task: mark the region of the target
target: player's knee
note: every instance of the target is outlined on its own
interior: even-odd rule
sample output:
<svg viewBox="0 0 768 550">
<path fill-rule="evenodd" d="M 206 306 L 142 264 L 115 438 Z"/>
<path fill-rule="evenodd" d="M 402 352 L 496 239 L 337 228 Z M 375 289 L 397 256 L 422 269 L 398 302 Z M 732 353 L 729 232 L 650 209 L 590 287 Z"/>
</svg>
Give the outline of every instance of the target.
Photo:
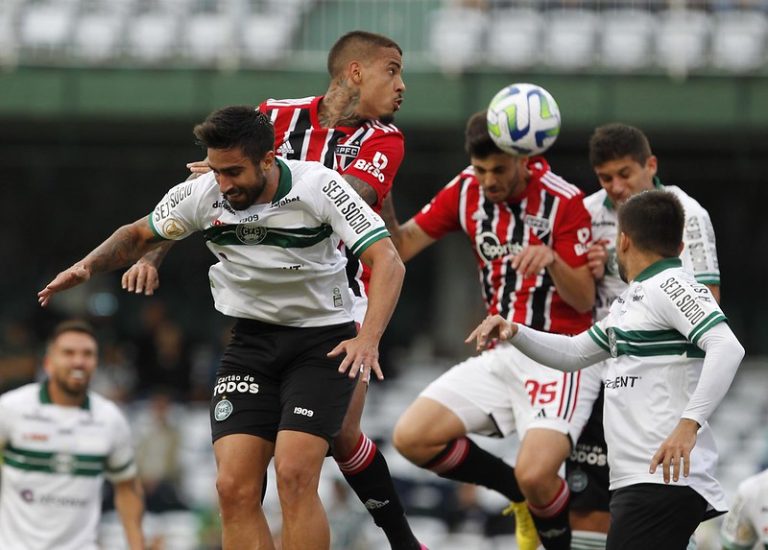
<svg viewBox="0 0 768 550">
<path fill-rule="evenodd" d="M 546 464 L 540 461 L 524 461 L 515 465 L 515 476 L 522 492 L 528 497 L 541 493 L 541 490 L 550 485 L 558 476 L 557 470 L 553 470 Z"/>
<path fill-rule="evenodd" d="M 392 441 L 394 446 L 401 455 L 413 462 L 419 458 L 419 447 L 423 440 L 419 438 L 412 424 L 410 425 L 401 418 L 397 423 L 393 431 Z"/>
<path fill-rule="evenodd" d="M 235 510 L 249 508 L 256 506 L 260 506 L 261 498 L 261 480 L 248 480 L 225 474 L 219 473 L 216 480 L 216 488 L 222 510 Z"/>
<path fill-rule="evenodd" d="M 283 460 L 275 464 L 278 494 L 281 502 L 289 504 L 316 495 L 319 478 L 319 470 L 297 460 Z"/>
</svg>

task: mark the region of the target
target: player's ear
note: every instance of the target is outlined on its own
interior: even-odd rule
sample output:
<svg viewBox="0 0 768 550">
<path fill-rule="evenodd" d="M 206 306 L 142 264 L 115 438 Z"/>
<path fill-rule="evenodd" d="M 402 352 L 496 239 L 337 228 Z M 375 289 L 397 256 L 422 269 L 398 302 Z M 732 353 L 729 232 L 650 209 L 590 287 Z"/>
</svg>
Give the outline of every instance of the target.
<svg viewBox="0 0 768 550">
<path fill-rule="evenodd" d="M 261 168 L 263 171 L 267 171 L 271 169 L 275 162 L 276 155 L 274 150 L 269 150 L 264 156 L 260 162 Z"/>
<path fill-rule="evenodd" d="M 349 79 L 353 84 L 357 85 L 361 84 L 362 80 L 362 64 L 358 61 L 351 61 L 348 67 L 348 75 Z"/>
<path fill-rule="evenodd" d="M 631 238 L 626 234 L 622 230 L 619 234 L 617 241 L 617 247 L 622 253 L 626 251 L 629 247 L 631 242 Z"/>
<path fill-rule="evenodd" d="M 676 255 L 680 256 L 682 253 L 685 247 L 685 243 L 681 241 L 678 247 L 678 254 Z"/>
<path fill-rule="evenodd" d="M 654 155 L 650 155 L 646 161 L 645 166 L 646 170 L 650 173 L 651 177 L 655 176 L 657 172 L 658 164 L 657 157 Z"/>
</svg>

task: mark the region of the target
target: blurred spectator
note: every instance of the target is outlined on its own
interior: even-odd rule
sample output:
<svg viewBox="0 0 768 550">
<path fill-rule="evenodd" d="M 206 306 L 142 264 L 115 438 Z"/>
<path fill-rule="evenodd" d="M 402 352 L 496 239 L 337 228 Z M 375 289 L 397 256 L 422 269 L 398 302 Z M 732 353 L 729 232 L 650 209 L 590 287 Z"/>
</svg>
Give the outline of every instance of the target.
<svg viewBox="0 0 768 550">
<path fill-rule="evenodd" d="M 38 358 L 37 349 L 39 345 L 31 330 L 22 322 L 10 320 L 2 326 L 0 345 L 0 393 L 10 390 L 30 382 L 34 381 Z"/>
<path fill-rule="evenodd" d="M 141 332 L 135 340 L 136 352 L 135 361 L 138 375 L 137 392 L 139 396 L 146 395 L 154 389 L 159 387 L 174 388 L 174 398 L 186 399 L 189 392 L 191 363 L 183 332 L 179 325 L 168 317 L 166 303 L 153 299 L 144 306 L 141 317 Z"/>
<path fill-rule="evenodd" d="M 129 403 L 133 398 L 137 382 L 137 374 L 135 366 L 129 360 L 123 342 L 113 341 L 104 344 L 101 353 L 101 363 L 92 380 L 91 387 L 98 393 L 120 404 Z"/>
<path fill-rule="evenodd" d="M 364 509 L 360 507 L 357 498 L 343 479 L 334 478 L 332 482 L 332 495 L 326 506 L 332 537 L 332 547 L 347 550 L 364 550 L 370 547 L 371 543 L 365 533 L 367 524 L 367 515 Z"/>
</svg>

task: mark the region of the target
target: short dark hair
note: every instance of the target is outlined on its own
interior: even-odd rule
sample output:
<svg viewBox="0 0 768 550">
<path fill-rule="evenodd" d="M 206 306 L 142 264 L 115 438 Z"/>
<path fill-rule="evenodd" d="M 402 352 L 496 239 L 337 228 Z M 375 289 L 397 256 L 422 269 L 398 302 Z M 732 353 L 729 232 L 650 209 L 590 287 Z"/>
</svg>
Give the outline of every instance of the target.
<svg viewBox="0 0 768 550">
<path fill-rule="evenodd" d="M 665 258 L 677 257 L 680 252 L 680 246 L 682 242 L 685 219 L 683 207 L 678 198 L 669 192 L 661 190 L 652 190 L 637 194 L 626 201 L 618 210 L 618 223 L 619 231 L 624 233 L 631 238 L 635 246 L 642 251 L 655 253 Z"/>
<path fill-rule="evenodd" d="M 472 157 L 480 159 L 484 159 L 494 154 L 504 153 L 493 141 L 488 130 L 486 115 L 487 111 L 481 111 L 472 115 L 468 120 L 465 131 L 465 151 Z"/>
<path fill-rule="evenodd" d="M 227 150 L 235 148 L 240 148 L 246 156 L 250 158 L 254 164 L 262 160 L 267 152 L 274 149 L 274 129 L 268 116 L 249 105 L 223 107 L 213 112 L 201 123 L 195 126 L 193 131 L 199 145 L 204 148 Z"/>
<path fill-rule="evenodd" d="M 83 320 L 75 319 L 63 321 L 55 326 L 48 340 L 49 345 L 53 343 L 63 334 L 71 332 L 75 332 L 85 334 L 95 340 L 97 339 L 95 331 L 91 324 Z"/>
<path fill-rule="evenodd" d="M 589 141 L 589 156 L 592 167 L 601 165 L 609 161 L 620 159 L 628 156 L 643 166 L 652 153 L 649 142 L 644 133 L 636 127 L 619 123 L 611 123 L 596 128 Z"/>
<path fill-rule="evenodd" d="M 360 30 L 356 30 L 347 33 L 340 37 L 331 48 L 328 55 L 327 64 L 328 73 L 332 77 L 336 77 L 343 69 L 347 62 L 346 60 L 351 53 L 365 60 L 369 60 L 378 48 L 395 48 L 402 56 L 402 49 L 395 41 L 383 35 Z"/>
</svg>

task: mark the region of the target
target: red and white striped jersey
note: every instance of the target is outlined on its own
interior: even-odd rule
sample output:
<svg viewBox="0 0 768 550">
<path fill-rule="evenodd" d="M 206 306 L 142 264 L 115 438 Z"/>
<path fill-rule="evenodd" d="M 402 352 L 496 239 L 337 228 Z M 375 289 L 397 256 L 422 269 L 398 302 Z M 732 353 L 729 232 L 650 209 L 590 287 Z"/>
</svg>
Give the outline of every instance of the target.
<svg viewBox="0 0 768 550">
<path fill-rule="evenodd" d="M 404 154 L 404 136 L 396 126 L 369 119 L 356 127 L 323 128 L 319 122 L 318 109 L 323 96 L 312 96 L 297 99 L 269 99 L 261 103 L 258 109 L 269 116 L 275 130 L 275 147 L 277 155 L 289 159 L 317 161 L 343 175 L 349 175 L 360 179 L 372 187 L 377 195 L 377 202 L 371 206 L 376 213 L 380 213 L 383 200 L 391 190 L 394 178 L 402 162 Z M 368 267 L 348 253 L 347 271 L 351 290 L 356 296 L 361 296 L 367 288 L 370 273 Z"/>
<path fill-rule="evenodd" d="M 556 333 L 577 334 L 591 326 L 591 312 L 579 313 L 562 300 L 546 268 L 534 276 L 522 277 L 510 266 L 513 259 L 525 246 L 544 244 L 552 247 L 569 266 L 578 267 L 587 264 L 586 252 L 591 239 L 591 221 L 583 203 L 583 192 L 552 172 L 543 157 L 533 157 L 527 166 L 532 174 L 522 198 L 496 204 L 486 199 L 470 165 L 443 188 L 413 219 L 432 238 L 438 239 L 450 232 L 461 230 L 469 237 L 477 260 L 483 297 L 489 314 L 496 314 L 536 329 Z"/>
<path fill-rule="evenodd" d="M 275 130 L 275 152 L 283 158 L 322 162 L 326 167 L 336 170 L 341 174 L 354 176 L 364 181 L 376 191 L 378 199 L 372 207 L 378 214 L 382 202 L 391 189 L 394 177 L 404 157 L 404 136 L 396 126 L 372 120 L 366 121 L 358 127 L 344 127 L 322 128 L 318 118 L 318 109 L 322 96 L 297 99 L 268 99 L 259 106 L 260 111 L 270 116 Z"/>
</svg>

